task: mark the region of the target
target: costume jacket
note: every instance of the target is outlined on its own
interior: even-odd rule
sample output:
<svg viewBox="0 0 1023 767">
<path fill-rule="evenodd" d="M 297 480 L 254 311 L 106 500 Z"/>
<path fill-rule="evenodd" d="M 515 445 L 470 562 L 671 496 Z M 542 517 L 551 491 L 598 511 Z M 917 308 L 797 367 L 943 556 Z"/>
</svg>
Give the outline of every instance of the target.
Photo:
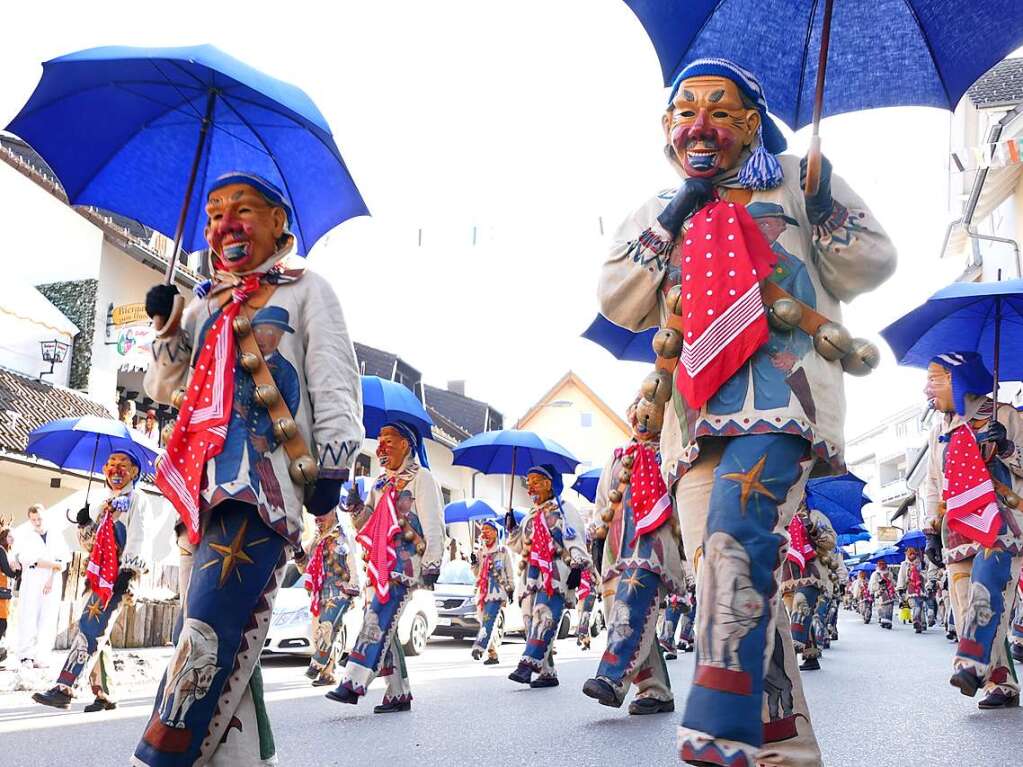
<svg viewBox="0 0 1023 767">
<path fill-rule="evenodd" d="M 554 562 L 552 574 L 553 591 L 565 597 L 566 605 L 574 604 L 574 590 L 569 591 L 565 585 L 571 569 L 588 567 L 590 563 L 584 536 L 584 527 L 580 514 L 570 502 L 551 499 L 541 504 L 532 506 L 528 514 L 509 536 L 507 547 L 520 556 L 525 556 L 526 539 L 532 542 L 534 525 L 539 514 L 543 513 L 554 544 Z M 544 590 L 544 582 L 535 568 L 527 566 L 523 573 L 522 580 L 524 590 L 520 598 Z"/>
<path fill-rule="evenodd" d="M 487 566 L 487 579 L 485 590 L 481 590 L 477 582 L 477 598 L 482 597 L 483 602 L 498 602 L 505 605 L 508 601 L 510 593 L 514 594 L 515 584 L 513 561 L 507 547 L 498 539 L 494 545 L 478 551 L 477 556 L 478 563 L 473 567 L 477 580 L 483 570 Z"/>
</svg>

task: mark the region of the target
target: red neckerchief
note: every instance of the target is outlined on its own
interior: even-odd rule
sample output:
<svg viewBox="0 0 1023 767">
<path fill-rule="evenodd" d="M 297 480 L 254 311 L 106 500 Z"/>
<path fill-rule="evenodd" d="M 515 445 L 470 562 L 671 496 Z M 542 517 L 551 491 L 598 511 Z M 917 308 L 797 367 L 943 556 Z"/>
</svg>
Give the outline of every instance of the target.
<svg viewBox="0 0 1023 767">
<path fill-rule="evenodd" d="M 908 587 L 909 595 L 918 596 L 923 593 L 923 584 L 922 577 L 919 566 L 914 562 L 909 562 Z"/>
<path fill-rule="evenodd" d="M 635 441 L 626 448 L 625 454 L 634 456 L 634 462 L 631 470 L 630 493 L 635 532 L 631 545 L 641 536 L 656 530 L 670 518 L 672 513 L 671 499 L 661 473 L 656 448 L 649 444 Z"/>
<path fill-rule="evenodd" d="M 199 544 L 199 509 L 200 489 L 207 462 L 222 452 L 232 409 L 235 371 L 235 338 L 232 325 L 246 299 L 260 287 L 261 276 L 257 274 L 246 275 L 232 291 L 232 296 L 206 334 L 203 347 L 198 356 L 174 430 L 166 446 L 166 453 L 158 463 L 155 483 L 180 514 L 192 544 Z"/>
<path fill-rule="evenodd" d="M 86 579 L 90 587 L 100 600 L 105 609 L 113 594 L 113 589 L 119 570 L 119 563 L 113 517 L 109 510 L 104 512 L 96 533 L 94 543 L 87 566 Z"/>
<path fill-rule="evenodd" d="M 533 517 L 533 537 L 528 562 L 530 566 L 535 566 L 539 571 L 545 591 L 549 597 L 553 595 L 554 541 L 547 526 L 545 509 L 547 504 L 542 504 Z"/>
<path fill-rule="evenodd" d="M 482 611 L 489 589 L 489 577 L 492 559 L 492 553 L 486 553 L 483 557 L 477 582 L 477 598 L 478 608 Z"/>
<path fill-rule="evenodd" d="M 580 584 L 577 590 L 577 601 L 581 603 L 592 593 L 592 583 L 589 569 L 584 569 L 581 575 Z"/>
<path fill-rule="evenodd" d="M 328 536 L 324 536 L 317 544 L 310 559 L 307 569 L 309 575 L 308 586 L 311 595 L 310 612 L 314 617 L 318 617 L 321 611 L 320 604 L 325 577 L 324 567 L 325 569 L 324 547 Z"/>
<path fill-rule="evenodd" d="M 990 473 L 983 461 L 973 430 L 966 424 L 962 424 L 951 433 L 945 456 L 943 498 L 946 504 L 946 515 L 950 529 L 988 548 L 996 543 L 1001 520 L 997 499 Z"/>
<path fill-rule="evenodd" d="M 390 576 L 397 561 L 397 554 L 394 542 L 395 537 L 401 530 L 397 514 L 397 492 L 394 478 L 387 480 L 382 489 L 374 511 L 367 524 L 357 536 L 357 541 L 369 554 L 367 565 L 367 572 L 380 604 L 386 604 L 390 598 L 389 590 Z"/>
<path fill-rule="evenodd" d="M 675 380 L 676 386 L 691 408 L 698 409 L 768 340 L 769 332 L 759 282 L 770 276 L 777 257 L 743 204 L 715 198 L 692 216 L 690 228 L 684 232 L 681 253 L 682 316 L 685 327 L 682 352 Z"/>
<path fill-rule="evenodd" d="M 793 517 L 788 529 L 790 540 L 787 556 L 787 560 L 792 562 L 799 567 L 800 573 L 804 573 L 807 563 L 815 557 L 816 553 L 810 541 L 805 525 L 802 520 L 801 515 L 797 513 Z"/>
</svg>

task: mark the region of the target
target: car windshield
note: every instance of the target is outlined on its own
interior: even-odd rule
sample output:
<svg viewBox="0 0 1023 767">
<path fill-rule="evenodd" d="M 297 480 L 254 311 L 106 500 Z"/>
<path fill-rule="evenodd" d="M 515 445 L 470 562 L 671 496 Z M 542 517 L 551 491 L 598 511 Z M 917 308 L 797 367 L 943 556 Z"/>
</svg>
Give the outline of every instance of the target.
<svg viewBox="0 0 1023 767">
<path fill-rule="evenodd" d="M 437 582 L 440 584 L 457 585 L 473 585 L 475 581 L 469 562 L 463 561 L 448 561 L 442 565 L 439 577 Z"/>
</svg>

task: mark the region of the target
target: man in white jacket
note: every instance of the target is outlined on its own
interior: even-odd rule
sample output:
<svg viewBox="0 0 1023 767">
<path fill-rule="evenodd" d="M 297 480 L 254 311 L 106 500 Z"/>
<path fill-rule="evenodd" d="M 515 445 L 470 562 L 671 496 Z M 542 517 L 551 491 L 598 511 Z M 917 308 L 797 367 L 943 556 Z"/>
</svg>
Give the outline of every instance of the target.
<svg viewBox="0 0 1023 767">
<path fill-rule="evenodd" d="M 53 649 L 57 631 L 57 621 L 62 588 L 62 574 L 70 559 L 70 553 L 61 535 L 47 530 L 43 515 L 43 505 L 35 504 L 28 509 L 28 517 L 32 529 L 18 536 L 15 555 L 22 566 L 22 576 L 17 617 L 16 654 L 21 664 L 41 668 L 45 667 L 44 655 Z"/>
</svg>

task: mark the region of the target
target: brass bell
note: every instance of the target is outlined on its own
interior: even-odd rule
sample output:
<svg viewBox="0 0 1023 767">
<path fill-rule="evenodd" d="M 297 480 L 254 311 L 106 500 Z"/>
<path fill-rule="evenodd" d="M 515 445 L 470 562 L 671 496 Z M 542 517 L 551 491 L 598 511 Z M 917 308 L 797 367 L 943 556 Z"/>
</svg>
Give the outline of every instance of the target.
<svg viewBox="0 0 1023 767">
<path fill-rule="evenodd" d="M 175 408 L 180 410 L 184 402 L 186 395 L 186 388 L 178 388 L 172 393 L 171 402 Z"/>
<path fill-rule="evenodd" d="M 278 388 L 272 384 L 260 384 L 255 387 L 254 398 L 257 403 L 263 407 L 268 409 L 276 404 L 280 398 L 280 393 Z"/>
<path fill-rule="evenodd" d="M 416 536 L 414 530 L 406 530 L 403 535 L 404 540 L 408 542 L 414 541 Z"/>
<path fill-rule="evenodd" d="M 613 520 L 615 515 L 613 510 L 609 510 L 602 513 L 601 518 L 603 522 L 607 523 L 611 523 Z"/>
<path fill-rule="evenodd" d="M 636 407 L 635 412 L 637 423 L 645 428 L 647 432 L 654 434 L 660 433 L 663 422 L 665 407 L 664 403 L 659 404 L 646 400 L 641 400 Z"/>
<path fill-rule="evenodd" d="M 666 302 L 668 310 L 673 314 L 681 316 L 683 312 L 682 303 L 682 289 L 680 285 L 676 285 L 669 290 L 666 296 Z"/>
<path fill-rule="evenodd" d="M 233 321 L 232 325 L 236 336 L 241 337 L 247 336 L 251 331 L 251 321 L 246 315 L 238 315 Z"/>
<path fill-rule="evenodd" d="M 616 488 L 609 491 L 608 497 L 611 503 L 618 504 L 622 502 L 623 496 L 621 491 Z"/>
<path fill-rule="evenodd" d="M 532 538 L 527 536 L 528 537 L 524 537 L 524 545 L 528 547 L 530 547 L 531 546 L 533 542 Z"/>
<path fill-rule="evenodd" d="M 621 461 L 623 467 L 627 469 L 631 469 L 634 464 L 635 458 L 634 454 L 629 453 L 622 456 Z"/>
<path fill-rule="evenodd" d="M 258 355 L 250 352 L 243 352 L 239 357 L 239 363 L 244 370 L 250 373 L 256 372 L 260 365 L 260 359 Z"/>
<path fill-rule="evenodd" d="M 425 544 L 421 543 L 417 543 L 415 548 L 417 554 L 422 555 L 425 551 Z"/>
<path fill-rule="evenodd" d="M 173 433 L 176 422 L 172 421 L 164 425 L 161 431 L 161 444 L 166 444 L 170 439 Z"/>
<path fill-rule="evenodd" d="M 594 530 L 592 534 L 594 538 L 599 540 L 603 540 L 607 538 L 608 532 L 608 528 L 605 526 L 600 526 Z"/>
<path fill-rule="evenodd" d="M 780 331 L 791 331 L 799 327 L 803 314 L 803 307 L 799 302 L 791 298 L 779 298 L 768 308 L 768 320 L 773 327 Z"/>
<path fill-rule="evenodd" d="M 641 385 L 641 393 L 644 399 L 648 400 L 657 404 L 664 404 L 672 397 L 672 381 L 670 373 L 665 370 L 654 370 L 645 378 Z"/>
<path fill-rule="evenodd" d="M 519 563 L 518 564 L 518 569 L 521 571 L 525 571 L 527 566 L 527 563 L 525 559 L 520 559 Z"/>
<path fill-rule="evenodd" d="M 280 418 L 275 420 L 273 427 L 274 437 L 280 442 L 285 442 L 291 439 L 297 434 L 298 430 L 297 424 L 293 418 Z"/>
<path fill-rule="evenodd" d="M 619 481 L 623 483 L 630 483 L 632 475 L 631 471 L 627 469 L 623 469 L 619 474 Z"/>
<path fill-rule="evenodd" d="M 1006 505 L 1014 509 L 1018 508 L 1021 501 L 1020 496 L 1010 490 L 1004 494 L 1003 499 Z"/>
<path fill-rule="evenodd" d="M 677 330 L 670 328 L 663 328 L 655 334 L 652 344 L 652 348 L 658 356 L 668 359 L 673 359 L 680 356 L 682 348 L 682 339 L 681 335 Z"/>
<path fill-rule="evenodd" d="M 861 338 L 853 338 L 852 343 L 852 351 L 842 359 L 842 366 L 845 371 L 856 376 L 865 376 L 877 368 L 880 362 L 880 352 L 877 346 L 868 340 Z"/>
<path fill-rule="evenodd" d="M 298 457 L 292 461 L 289 466 L 289 473 L 293 481 L 297 484 L 312 484 L 318 478 L 318 466 L 315 460 L 310 455 L 306 454 Z"/>
<path fill-rule="evenodd" d="M 837 361 L 849 353 L 852 349 L 852 339 L 847 329 L 841 324 L 834 322 L 826 322 L 820 326 L 814 336 L 813 342 L 817 353 L 828 361 Z"/>
</svg>

